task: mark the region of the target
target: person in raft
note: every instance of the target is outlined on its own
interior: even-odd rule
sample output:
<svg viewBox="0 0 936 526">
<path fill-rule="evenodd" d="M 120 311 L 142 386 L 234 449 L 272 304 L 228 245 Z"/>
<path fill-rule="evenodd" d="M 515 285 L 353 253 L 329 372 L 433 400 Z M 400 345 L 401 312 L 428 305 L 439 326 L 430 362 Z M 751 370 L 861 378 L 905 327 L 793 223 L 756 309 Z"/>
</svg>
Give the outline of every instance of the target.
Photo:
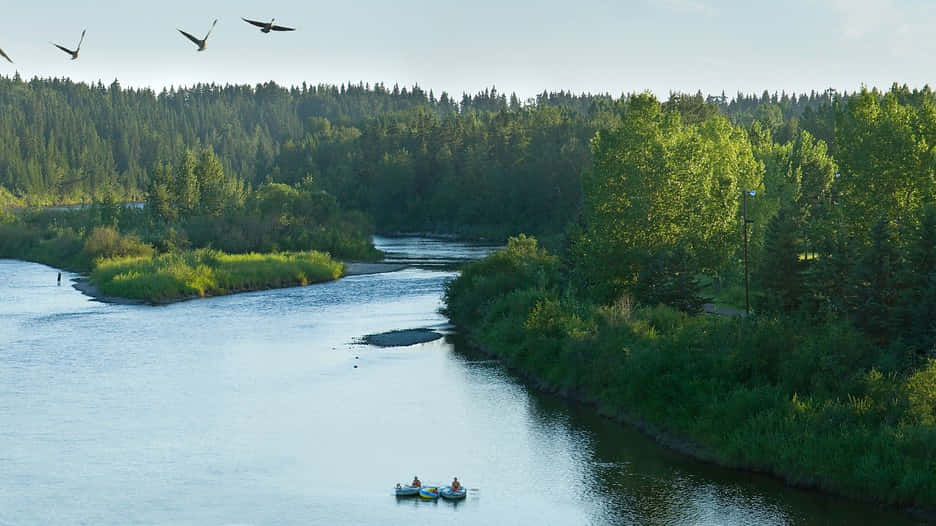
<svg viewBox="0 0 936 526">
<path fill-rule="evenodd" d="M 412 487 L 421 487 L 421 482 L 418 478 L 418 477 L 414 475 L 414 479 L 412 483 L 409 485 Z"/>
<path fill-rule="evenodd" d="M 457 478 L 458 477 L 455 477 L 451 485 L 451 489 L 456 492 L 461 490 L 461 485 Z"/>
</svg>

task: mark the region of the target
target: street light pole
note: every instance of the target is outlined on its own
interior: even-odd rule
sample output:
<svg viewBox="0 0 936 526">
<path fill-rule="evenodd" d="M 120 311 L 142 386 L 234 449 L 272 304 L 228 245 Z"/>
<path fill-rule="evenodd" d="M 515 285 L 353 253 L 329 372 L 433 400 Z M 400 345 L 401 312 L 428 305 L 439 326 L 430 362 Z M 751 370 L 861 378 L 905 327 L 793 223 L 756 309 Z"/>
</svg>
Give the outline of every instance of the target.
<svg viewBox="0 0 936 526">
<path fill-rule="evenodd" d="M 745 294 L 745 309 L 746 315 L 750 315 L 749 286 L 749 276 L 748 253 L 748 226 L 749 222 L 747 218 L 747 201 L 748 195 L 753 198 L 756 194 L 756 190 L 743 190 L 743 229 L 744 251 Z"/>
</svg>

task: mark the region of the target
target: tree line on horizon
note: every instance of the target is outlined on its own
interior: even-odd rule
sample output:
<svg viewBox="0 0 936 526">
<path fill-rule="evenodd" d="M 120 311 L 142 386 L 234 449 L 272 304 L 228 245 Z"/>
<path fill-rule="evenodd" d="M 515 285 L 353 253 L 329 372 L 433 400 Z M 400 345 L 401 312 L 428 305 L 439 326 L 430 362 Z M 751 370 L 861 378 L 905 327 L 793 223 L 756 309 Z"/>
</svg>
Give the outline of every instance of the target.
<svg viewBox="0 0 936 526">
<path fill-rule="evenodd" d="M 369 213 L 384 230 L 454 230 L 469 224 L 477 227 L 465 231 L 503 236 L 519 231 L 559 233 L 581 208 L 580 174 L 590 162 L 589 142 L 597 129 L 613 124 L 626 97 L 546 91 L 526 101 L 491 88 L 459 99 L 420 88 L 363 84 L 281 87 L 271 83 L 249 86 L 196 85 L 192 88 L 155 90 L 120 87 L 120 82 L 85 84 L 62 79 L 26 79 L 0 76 L 0 186 L 26 204 L 43 205 L 94 201 L 109 193 L 124 201 L 142 201 L 159 166 L 178 159 L 189 149 L 212 148 L 226 172 L 250 188 L 273 182 L 291 184 L 312 176 L 344 205 Z M 685 112 L 718 110 L 740 121 L 757 119 L 779 128 L 801 118 L 807 126 L 818 119 L 803 118 L 804 112 L 828 103 L 828 95 L 811 95 L 720 98 L 674 95 L 669 102 Z"/>
</svg>

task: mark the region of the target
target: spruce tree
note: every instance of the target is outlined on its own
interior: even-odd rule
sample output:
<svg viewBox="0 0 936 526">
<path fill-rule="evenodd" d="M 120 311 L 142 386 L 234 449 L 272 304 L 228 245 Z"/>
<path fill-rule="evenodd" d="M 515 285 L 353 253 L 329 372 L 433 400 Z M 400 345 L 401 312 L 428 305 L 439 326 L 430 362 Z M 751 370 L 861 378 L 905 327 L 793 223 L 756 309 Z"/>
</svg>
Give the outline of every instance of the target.
<svg viewBox="0 0 936 526">
<path fill-rule="evenodd" d="M 804 276 L 805 267 L 801 257 L 802 248 L 798 234 L 801 230 L 795 220 L 795 212 L 791 205 L 782 209 L 770 220 L 765 236 L 765 246 L 762 254 L 763 258 L 755 274 L 755 281 L 759 286 L 760 293 L 754 296 L 758 310 L 789 313 L 798 309 L 805 291 Z"/>
<path fill-rule="evenodd" d="M 899 256 L 895 249 L 890 223 L 882 217 L 873 226 L 870 233 L 871 245 L 855 267 L 854 278 L 857 288 L 857 301 L 854 312 L 854 318 L 857 325 L 862 328 L 871 336 L 879 341 L 888 341 L 893 332 L 892 311 L 897 299 L 896 274 L 899 263 Z"/>
</svg>

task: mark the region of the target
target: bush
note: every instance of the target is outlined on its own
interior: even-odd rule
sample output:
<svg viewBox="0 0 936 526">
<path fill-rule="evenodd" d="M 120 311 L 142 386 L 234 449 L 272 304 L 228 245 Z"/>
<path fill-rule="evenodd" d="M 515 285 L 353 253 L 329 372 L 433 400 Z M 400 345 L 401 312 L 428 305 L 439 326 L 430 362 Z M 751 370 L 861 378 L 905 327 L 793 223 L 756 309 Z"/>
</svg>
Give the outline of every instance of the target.
<svg viewBox="0 0 936 526">
<path fill-rule="evenodd" d="M 930 360 L 927 365 L 912 375 L 906 383 L 906 394 L 909 404 L 909 414 L 913 419 L 921 424 L 931 426 L 936 425 L 936 360 Z"/>
<path fill-rule="evenodd" d="M 153 257 L 154 253 L 153 247 L 140 241 L 138 237 L 131 235 L 122 236 L 114 227 L 95 227 L 85 239 L 83 251 L 89 260 L 95 260 L 102 258 L 116 258 L 129 257 L 144 258 Z"/>
</svg>

